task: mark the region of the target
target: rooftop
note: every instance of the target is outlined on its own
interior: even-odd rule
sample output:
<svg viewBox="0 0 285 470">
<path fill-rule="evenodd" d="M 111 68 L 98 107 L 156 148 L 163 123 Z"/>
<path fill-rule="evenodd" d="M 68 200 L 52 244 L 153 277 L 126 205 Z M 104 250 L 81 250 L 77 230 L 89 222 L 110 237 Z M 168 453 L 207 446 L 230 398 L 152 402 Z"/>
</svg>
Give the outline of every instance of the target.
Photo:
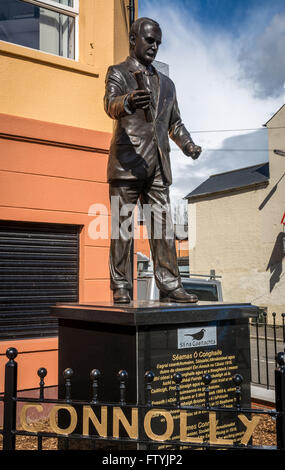
<svg viewBox="0 0 285 470">
<path fill-rule="evenodd" d="M 198 197 L 205 197 L 213 194 L 227 191 L 231 191 L 235 189 L 243 189 L 252 186 L 261 185 L 268 182 L 269 178 L 269 163 L 267 162 L 243 168 L 221 173 L 210 176 L 207 180 L 202 183 L 185 197 L 185 199 L 190 199 Z"/>
<path fill-rule="evenodd" d="M 283 110 L 284 111 L 285 104 L 283 104 L 271 117 L 264 125 L 266 127 L 271 121 L 272 120 Z"/>
</svg>

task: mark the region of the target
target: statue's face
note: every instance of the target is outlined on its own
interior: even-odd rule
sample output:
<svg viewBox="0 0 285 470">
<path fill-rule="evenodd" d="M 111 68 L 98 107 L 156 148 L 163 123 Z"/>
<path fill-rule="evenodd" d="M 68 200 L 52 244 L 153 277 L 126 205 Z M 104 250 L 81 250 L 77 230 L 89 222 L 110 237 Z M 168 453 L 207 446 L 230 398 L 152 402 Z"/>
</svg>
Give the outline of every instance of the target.
<svg viewBox="0 0 285 470">
<path fill-rule="evenodd" d="M 139 62 L 146 66 L 152 63 L 155 58 L 158 51 L 159 46 L 161 43 L 161 36 L 162 36 L 160 28 L 150 23 L 145 23 L 141 25 L 140 32 L 131 42 L 132 48 L 131 55 L 135 57 Z"/>
</svg>

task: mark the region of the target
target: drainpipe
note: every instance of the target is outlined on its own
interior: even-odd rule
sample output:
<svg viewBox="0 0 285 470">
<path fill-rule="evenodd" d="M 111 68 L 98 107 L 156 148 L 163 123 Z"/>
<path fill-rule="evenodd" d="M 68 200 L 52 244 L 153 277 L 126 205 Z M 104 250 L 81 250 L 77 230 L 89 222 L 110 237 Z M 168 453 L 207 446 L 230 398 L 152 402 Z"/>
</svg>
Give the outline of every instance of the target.
<svg viewBox="0 0 285 470">
<path fill-rule="evenodd" d="M 129 9 L 129 27 L 130 29 L 132 24 L 133 24 L 135 16 L 135 3 L 134 5 L 135 0 L 129 0 L 129 4 L 127 8 Z M 130 250 L 130 257 L 131 271 L 131 275 L 132 283 L 133 285 L 134 279 L 134 240 L 132 239 Z M 133 296 L 134 292 L 133 291 L 133 286 L 132 289 L 130 291 L 130 296 L 133 301 Z M 134 224 L 134 219 L 133 222 Z"/>
<path fill-rule="evenodd" d="M 133 24 L 135 16 L 135 3 L 134 5 L 135 0 L 129 0 L 129 6 L 128 4 L 129 14 L 129 20 L 130 28 L 132 24 Z"/>
</svg>

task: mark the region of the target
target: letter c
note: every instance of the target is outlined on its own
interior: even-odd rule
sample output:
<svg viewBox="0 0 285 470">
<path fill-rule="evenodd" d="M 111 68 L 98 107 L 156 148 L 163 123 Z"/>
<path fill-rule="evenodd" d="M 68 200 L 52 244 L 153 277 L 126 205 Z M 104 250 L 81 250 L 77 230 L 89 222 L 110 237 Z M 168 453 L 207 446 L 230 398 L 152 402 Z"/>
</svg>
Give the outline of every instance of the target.
<svg viewBox="0 0 285 470">
<path fill-rule="evenodd" d="M 23 406 L 21 412 L 20 417 L 20 421 L 21 425 L 25 431 L 32 432 L 39 432 L 41 428 L 41 426 L 34 424 L 35 423 L 29 425 L 26 420 L 27 418 L 27 410 L 30 408 L 36 408 L 36 409 L 39 413 L 43 411 L 43 406 L 38 404 L 34 403 L 32 404 L 27 404 Z"/>
</svg>

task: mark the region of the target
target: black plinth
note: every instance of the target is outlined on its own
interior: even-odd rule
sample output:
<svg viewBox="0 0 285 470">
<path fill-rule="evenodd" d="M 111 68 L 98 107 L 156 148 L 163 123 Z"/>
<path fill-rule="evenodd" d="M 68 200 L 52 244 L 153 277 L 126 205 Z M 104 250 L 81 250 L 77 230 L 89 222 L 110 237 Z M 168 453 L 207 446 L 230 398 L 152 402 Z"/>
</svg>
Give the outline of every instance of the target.
<svg viewBox="0 0 285 470">
<path fill-rule="evenodd" d="M 250 304 L 239 304 L 199 302 L 198 304 L 180 304 L 138 301 L 124 306 L 116 305 L 112 303 L 76 304 L 57 305 L 51 308 L 51 314 L 59 319 L 59 393 L 62 398 L 64 393 L 62 371 L 67 368 L 73 368 L 72 399 L 89 400 L 91 396 L 89 374 L 92 369 L 99 369 L 102 374 L 99 400 L 106 402 L 119 402 L 119 386 L 117 376 L 118 370 L 126 370 L 128 374 L 127 403 L 145 402 L 144 382 L 144 375 L 147 370 L 153 371 L 155 375 L 152 394 L 153 404 L 173 403 L 175 399 L 175 385 L 172 379 L 174 372 L 180 372 L 184 378 L 181 384 L 181 404 L 205 405 L 205 397 L 201 376 L 207 373 L 211 373 L 210 397 L 217 406 L 232 406 L 235 398 L 235 386 L 231 378 L 236 374 L 241 374 L 243 378 L 241 405 L 250 408 L 250 361 L 249 318 L 258 316 L 259 308 Z M 223 415 L 218 421 L 217 434 L 222 437 L 238 438 L 239 432 L 233 421 L 233 417 Z M 196 415 L 189 422 L 189 435 L 204 437 L 208 431 L 205 415 Z"/>
</svg>

